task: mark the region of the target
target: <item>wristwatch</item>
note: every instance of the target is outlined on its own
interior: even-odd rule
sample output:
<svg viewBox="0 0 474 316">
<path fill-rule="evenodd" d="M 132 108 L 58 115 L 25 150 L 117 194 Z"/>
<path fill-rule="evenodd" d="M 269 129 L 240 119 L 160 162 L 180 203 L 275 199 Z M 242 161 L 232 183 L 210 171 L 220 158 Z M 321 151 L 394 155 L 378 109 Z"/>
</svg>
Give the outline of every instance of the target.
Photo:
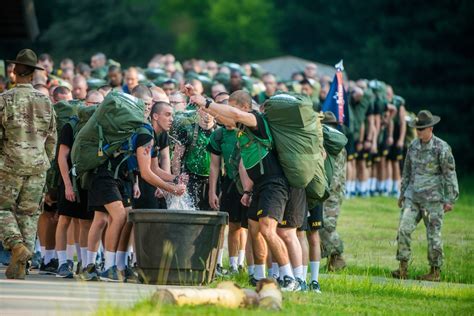
<svg viewBox="0 0 474 316">
<path fill-rule="evenodd" d="M 209 108 L 210 104 L 214 101 L 212 99 L 208 98 L 206 100 L 205 108 Z"/>
</svg>

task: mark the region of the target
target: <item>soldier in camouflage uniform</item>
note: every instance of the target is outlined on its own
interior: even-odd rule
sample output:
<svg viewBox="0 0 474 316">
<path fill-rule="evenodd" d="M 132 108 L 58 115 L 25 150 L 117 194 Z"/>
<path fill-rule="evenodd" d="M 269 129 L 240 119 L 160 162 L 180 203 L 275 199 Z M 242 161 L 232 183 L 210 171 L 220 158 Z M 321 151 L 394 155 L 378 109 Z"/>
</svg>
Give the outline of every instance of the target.
<svg viewBox="0 0 474 316">
<path fill-rule="evenodd" d="M 440 121 L 440 117 L 432 115 L 427 109 L 418 113 L 416 120 L 409 123 L 410 127 L 416 128 L 418 138 L 413 141 L 408 149 L 405 161 L 401 186 L 401 194 L 398 203 L 402 207 L 397 239 L 398 246 L 396 259 L 400 261 L 400 268 L 392 272 L 394 278 L 407 278 L 407 269 L 411 254 L 411 235 L 422 218 L 427 229 L 428 248 L 428 259 L 431 269 L 429 273 L 417 278 L 422 280 L 435 281 L 440 281 L 440 269 L 443 263 L 443 247 L 441 237 L 441 231 L 444 213 L 451 211 L 459 193 L 454 160 L 450 146 L 444 141 L 433 135 L 433 126 Z"/>
<path fill-rule="evenodd" d="M 54 155 L 54 151 L 56 144 L 56 125 L 53 109 L 49 98 L 33 88 L 31 83 L 35 69 L 44 70 L 36 66 L 37 60 L 36 54 L 27 48 L 18 53 L 16 60 L 10 62 L 15 64 L 16 87 L 0 95 L 0 180 L 0 238 L 6 248 L 12 250 L 12 259 L 6 271 L 7 278 L 24 279 L 26 261 L 31 257 L 34 246 L 40 204 L 45 184 L 46 172 Z"/>
<path fill-rule="evenodd" d="M 336 231 L 336 227 L 341 205 L 345 194 L 346 170 L 347 153 L 344 148 L 337 156 L 334 162 L 334 171 L 332 177 L 330 188 L 330 197 L 324 202 L 323 211 L 323 226 L 319 231 L 322 247 L 322 257 L 328 257 L 328 262 L 327 267 L 329 271 L 335 271 L 343 268 L 347 265 L 342 257 L 343 249 L 343 242 Z M 322 123 L 334 128 L 337 128 L 338 123 L 335 116 L 330 112 L 326 112 Z"/>
</svg>

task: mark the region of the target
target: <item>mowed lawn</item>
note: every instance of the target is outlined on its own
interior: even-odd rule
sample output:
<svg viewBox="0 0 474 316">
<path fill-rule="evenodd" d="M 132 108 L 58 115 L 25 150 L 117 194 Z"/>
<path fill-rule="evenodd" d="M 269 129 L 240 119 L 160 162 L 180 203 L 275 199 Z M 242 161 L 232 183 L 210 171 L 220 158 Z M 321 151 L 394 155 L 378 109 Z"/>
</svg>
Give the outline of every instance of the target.
<svg viewBox="0 0 474 316">
<path fill-rule="evenodd" d="M 139 303 L 132 309 L 120 309 L 105 307 L 97 313 L 101 315 L 215 315 L 274 315 L 359 314 L 389 314 L 394 315 L 433 314 L 474 315 L 474 238 L 473 234 L 474 218 L 474 179 L 461 182 L 461 197 L 453 211 L 446 215 L 442 232 L 445 252 L 445 262 L 442 272 L 442 283 L 423 283 L 415 281 L 400 281 L 391 279 L 390 271 L 397 267 L 398 263 L 395 259 L 396 247 L 395 241 L 400 211 L 396 205 L 396 200 L 392 198 L 345 199 L 339 222 L 338 230 L 345 243 L 345 256 L 348 266 L 344 271 L 320 276 L 323 294 L 305 293 L 284 293 L 284 309 L 278 313 L 260 310 L 231 310 L 210 306 L 188 307 L 160 306 L 146 300 Z M 413 235 L 413 256 L 410 266 L 410 276 L 413 277 L 428 272 L 426 232 L 422 221 Z M 249 287 L 244 274 L 235 278 L 236 282 L 243 286 Z"/>
</svg>

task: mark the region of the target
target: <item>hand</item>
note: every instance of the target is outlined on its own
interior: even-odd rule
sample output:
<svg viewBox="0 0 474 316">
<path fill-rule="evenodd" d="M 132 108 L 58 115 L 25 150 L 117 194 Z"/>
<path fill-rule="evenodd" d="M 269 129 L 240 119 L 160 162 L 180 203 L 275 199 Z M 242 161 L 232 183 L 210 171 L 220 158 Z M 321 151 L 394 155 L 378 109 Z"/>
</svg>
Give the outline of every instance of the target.
<svg viewBox="0 0 474 316">
<path fill-rule="evenodd" d="M 453 207 L 453 205 L 449 203 L 445 203 L 443 206 L 444 212 L 446 213 L 452 211 Z"/>
<path fill-rule="evenodd" d="M 52 205 L 54 202 L 51 197 L 49 193 L 46 193 L 44 199 L 44 203 L 45 203 L 50 206 L 52 206 Z"/>
<path fill-rule="evenodd" d="M 402 140 L 398 140 L 396 144 L 396 147 L 399 148 L 403 148 L 404 146 L 404 142 Z"/>
<path fill-rule="evenodd" d="M 386 143 L 388 146 L 392 146 L 394 142 L 394 141 L 393 137 L 388 137 L 386 141 Z"/>
<path fill-rule="evenodd" d="M 67 200 L 71 202 L 75 202 L 76 199 L 74 190 L 73 189 L 72 185 L 69 185 L 65 187 L 65 196 Z M 45 201 L 46 203 L 46 198 Z"/>
<path fill-rule="evenodd" d="M 244 194 L 241 199 L 241 204 L 247 207 L 249 207 L 251 203 L 251 196 L 247 194 Z"/>
<path fill-rule="evenodd" d="M 133 188 L 133 198 L 137 199 L 140 198 L 141 194 L 140 187 L 139 189 L 139 185 L 138 183 L 134 183 Z"/>
<path fill-rule="evenodd" d="M 400 196 L 400 198 L 398 200 L 398 207 L 401 208 L 403 207 L 404 197 Z"/>
<path fill-rule="evenodd" d="M 183 87 L 182 91 L 186 96 L 190 97 L 196 94 L 196 92 L 194 88 L 191 84 L 187 84 Z"/>
<path fill-rule="evenodd" d="M 212 209 L 217 210 L 219 210 L 220 207 L 219 202 L 219 197 L 214 193 L 209 192 L 209 203 Z"/>
<path fill-rule="evenodd" d="M 194 95 L 190 97 L 190 102 L 199 106 L 202 107 L 206 105 L 206 99 L 201 95 Z"/>
<path fill-rule="evenodd" d="M 186 186 L 183 184 L 177 184 L 179 185 L 175 185 L 174 188 L 171 193 L 175 195 L 179 196 L 183 195 L 186 191 Z"/>
<path fill-rule="evenodd" d="M 189 181 L 189 175 L 185 173 L 183 173 L 179 175 L 178 183 L 181 184 L 185 184 L 186 186 Z"/>
<path fill-rule="evenodd" d="M 164 193 L 160 188 L 156 188 L 154 195 L 154 196 L 158 198 L 162 198 L 164 197 Z"/>
</svg>

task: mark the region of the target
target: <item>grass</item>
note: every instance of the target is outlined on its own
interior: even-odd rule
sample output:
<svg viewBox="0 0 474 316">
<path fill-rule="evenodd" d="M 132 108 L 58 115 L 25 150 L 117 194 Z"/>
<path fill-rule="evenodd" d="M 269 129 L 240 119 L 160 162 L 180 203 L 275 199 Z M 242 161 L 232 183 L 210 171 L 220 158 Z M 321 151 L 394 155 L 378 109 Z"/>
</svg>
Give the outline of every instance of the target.
<svg viewBox="0 0 474 316">
<path fill-rule="evenodd" d="M 342 211 L 338 225 L 338 230 L 345 243 L 345 256 L 348 266 L 343 272 L 321 276 L 322 295 L 311 293 L 284 293 L 284 309 L 279 313 L 258 310 L 232 310 L 209 306 L 189 307 L 159 306 L 146 299 L 140 302 L 130 309 L 106 307 L 99 311 L 98 315 L 227 315 L 268 315 L 272 314 L 291 315 L 340 314 L 407 314 L 411 315 L 428 314 L 443 314 L 470 315 L 474 314 L 474 239 L 473 233 L 474 217 L 474 179 L 461 183 L 461 197 L 455 206 L 454 211 L 446 215 L 442 232 L 445 252 L 445 262 L 442 272 L 442 282 L 438 284 L 392 280 L 389 272 L 398 266 L 395 259 L 396 245 L 395 241 L 398 224 L 399 214 L 395 199 L 386 198 L 354 199 L 344 201 Z M 413 256 L 410 265 L 410 277 L 428 272 L 426 233 L 421 221 L 413 236 L 412 250 Z M 247 287 L 246 276 L 240 274 L 233 281 Z"/>
</svg>

